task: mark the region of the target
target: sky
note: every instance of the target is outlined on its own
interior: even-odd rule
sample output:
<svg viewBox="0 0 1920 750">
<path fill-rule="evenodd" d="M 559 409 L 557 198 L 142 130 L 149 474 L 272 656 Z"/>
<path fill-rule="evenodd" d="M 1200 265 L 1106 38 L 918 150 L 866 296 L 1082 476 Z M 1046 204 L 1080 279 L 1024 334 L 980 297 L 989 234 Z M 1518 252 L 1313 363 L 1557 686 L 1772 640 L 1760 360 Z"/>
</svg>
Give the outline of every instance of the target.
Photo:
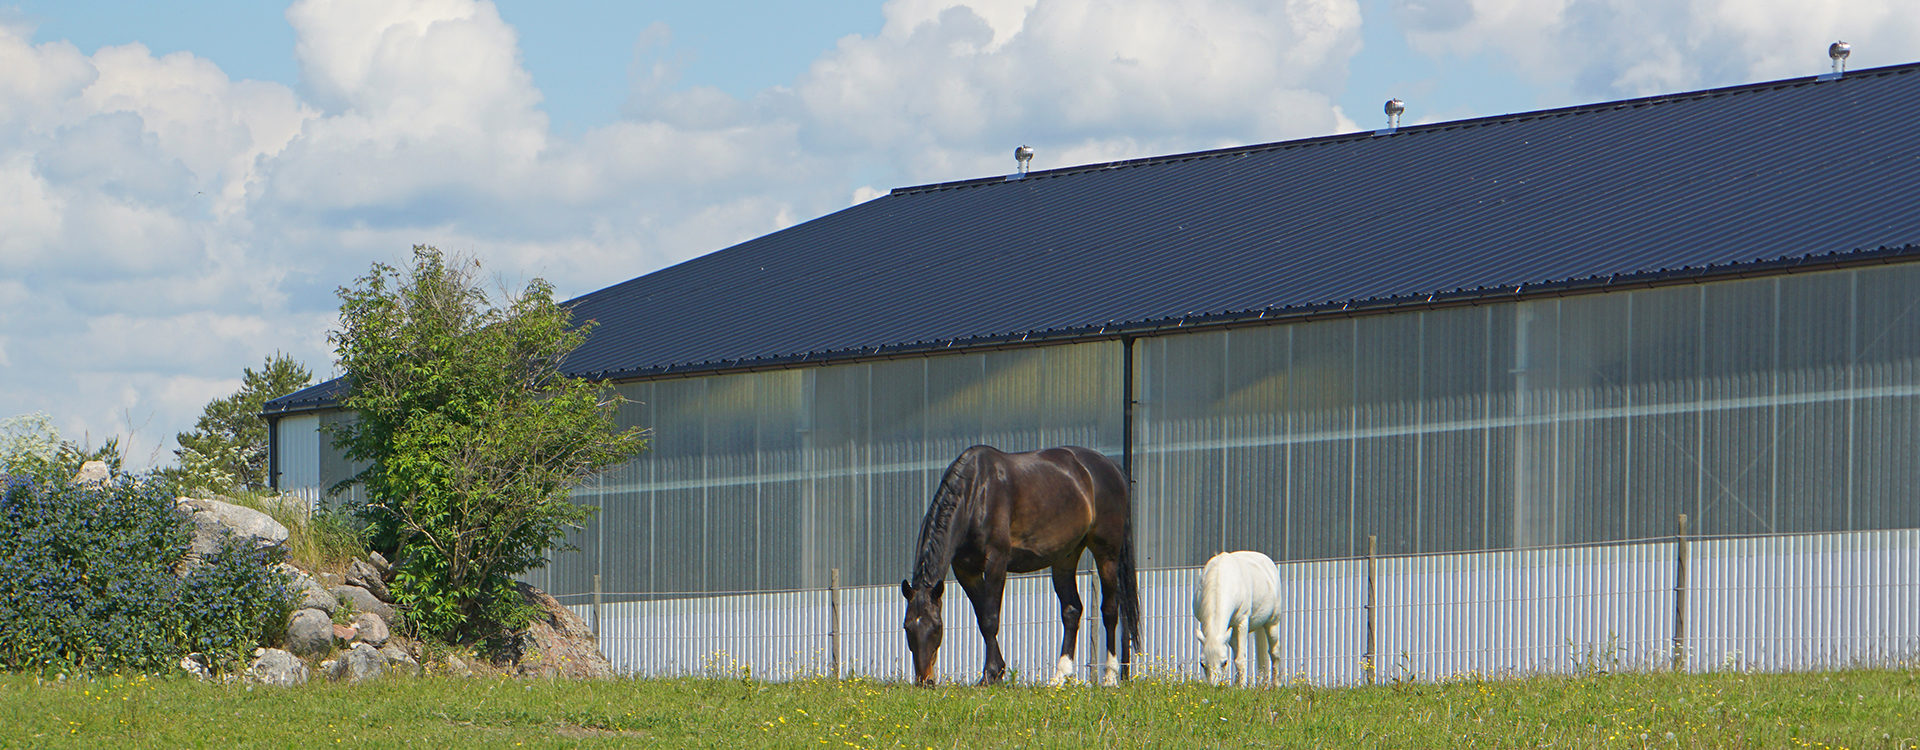
<svg viewBox="0 0 1920 750">
<path fill-rule="evenodd" d="M 543 277 L 566 299 L 880 196 L 895 187 L 1010 173 L 1014 146 L 1033 145 L 1039 169 L 1379 128 L 1386 98 L 1406 100 L 1405 125 L 1443 121 L 1825 73 L 1830 41 L 1850 41 L 1852 70 L 1920 61 L 1920 4 L 1904 0 L 748 0 L 591 2 L 508 0 L 183 0 L 169 3 L 93 0 L 0 0 L 0 418 L 43 411 L 67 438 L 95 445 L 118 436 L 133 468 L 173 463 L 173 434 L 190 429 L 205 403 L 237 390 L 243 369 L 285 351 L 324 378 L 337 374 L 326 335 L 337 323 L 338 291 L 377 263 L 403 264 L 416 243 L 474 257 L 509 289 Z"/>
</svg>

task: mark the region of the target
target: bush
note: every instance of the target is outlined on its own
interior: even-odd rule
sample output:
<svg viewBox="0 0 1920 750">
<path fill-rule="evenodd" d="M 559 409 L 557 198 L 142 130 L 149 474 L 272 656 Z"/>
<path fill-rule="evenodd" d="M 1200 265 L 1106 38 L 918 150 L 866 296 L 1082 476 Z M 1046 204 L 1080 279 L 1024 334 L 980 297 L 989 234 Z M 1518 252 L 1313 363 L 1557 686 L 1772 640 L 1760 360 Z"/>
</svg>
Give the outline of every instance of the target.
<svg viewBox="0 0 1920 750">
<path fill-rule="evenodd" d="M 255 646 L 282 640 L 295 600 L 287 577 L 276 570 L 279 554 L 230 537 L 220 550 L 206 559 L 182 581 L 178 607 L 184 630 L 183 650 L 208 654 L 216 671 L 231 669 L 243 663 Z"/>
<path fill-rule="evenodd" d="M 174 574 L 191 541 L 188 523 L 164 488 L 123 477 L 108 487 L 82 487 L 55 480 L 0 477 L 0 669 L 44 671 L 169 670 L 188 651 L 201 650 L 225 665 L 244 657 L 272 625 L 262 613 L 289 605 L 286 582 L 264 553 L 249 549 L 225 548 L 185 580 Z"/>
</svg>

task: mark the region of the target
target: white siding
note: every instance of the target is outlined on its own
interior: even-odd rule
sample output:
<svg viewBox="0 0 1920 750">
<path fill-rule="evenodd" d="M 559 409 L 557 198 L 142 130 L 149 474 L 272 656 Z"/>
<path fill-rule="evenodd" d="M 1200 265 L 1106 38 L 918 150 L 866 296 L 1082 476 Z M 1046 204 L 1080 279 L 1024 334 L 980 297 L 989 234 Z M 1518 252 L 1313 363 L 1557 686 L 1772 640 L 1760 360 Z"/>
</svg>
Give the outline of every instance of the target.
<svg viewBox="0 0 1920 750">
<path fill-rule="evenodd" d="M 281 494 L 300 497 L 305 500 L 310 508 L 316 505 L 322 491 L 320 475 L 321 450 L 320 419 L 318 415 L 309 414 L 282 418 L 276 422 L 276 460 L 279 473 L 277 486 Z"/>
</svg>

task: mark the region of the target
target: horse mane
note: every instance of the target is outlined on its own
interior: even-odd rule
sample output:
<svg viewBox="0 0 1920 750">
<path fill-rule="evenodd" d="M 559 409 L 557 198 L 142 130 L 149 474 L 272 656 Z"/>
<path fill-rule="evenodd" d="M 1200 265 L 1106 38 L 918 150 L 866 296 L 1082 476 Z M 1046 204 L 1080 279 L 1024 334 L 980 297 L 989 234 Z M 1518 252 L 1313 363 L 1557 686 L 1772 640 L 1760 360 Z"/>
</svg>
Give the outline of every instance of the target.
<svg viewBox="0 0 1920 750">
<path fill-rule="evenodd" d="M 976 458 L 982 452 L 979 445 L 963 451 L 947 468 L 922 523 L 911 585 L 916 590 L 931 586 L 945 578 L 950 568 L 954 541 L 953 526 L 960 507 L 972 493 L 975 481 Z"/>
</svg>

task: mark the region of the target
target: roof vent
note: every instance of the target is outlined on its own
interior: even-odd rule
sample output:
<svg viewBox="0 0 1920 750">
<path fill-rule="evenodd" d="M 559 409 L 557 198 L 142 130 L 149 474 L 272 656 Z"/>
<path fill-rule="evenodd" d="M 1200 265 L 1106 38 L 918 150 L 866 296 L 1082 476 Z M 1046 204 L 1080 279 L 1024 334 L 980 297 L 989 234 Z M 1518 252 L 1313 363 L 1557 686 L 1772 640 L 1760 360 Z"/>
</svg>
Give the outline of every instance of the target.
<svg viewBox="0 0 1920 750">
<path fill-rule="evenodd" d="M 1028 172 L 1029 166 L 1034 156 L 1034 149 L 1026 145 L 1020 145 L 1014 151 L 1014 155 L 1016 159 L 1019 174 L 1023 175 Z"/>
<path fill-rule="evenodd" d="M 1404 102 L 1397 98 L 1391 98 L 1385 103 L 1383 110 L 1387 117 L 1387 125 L 1384 129 L 1376 131 L 1376 135 L 1383 135 L 1390 134 L 1396 131 L 1400 123 L 1400 118 L 1406 108 Z"/>
<path fill-rule="evenodd" d="M 1819 76 L 1819 80 L 1833 80 L 1842 76 L 1846 69 L 1846 62 L 1851 52 L 1851 45 L 1844 41 L 1836 41 L 1829 46 L 1828 55 L 1832 63 L 1831 73 Z"/>
</svg>

